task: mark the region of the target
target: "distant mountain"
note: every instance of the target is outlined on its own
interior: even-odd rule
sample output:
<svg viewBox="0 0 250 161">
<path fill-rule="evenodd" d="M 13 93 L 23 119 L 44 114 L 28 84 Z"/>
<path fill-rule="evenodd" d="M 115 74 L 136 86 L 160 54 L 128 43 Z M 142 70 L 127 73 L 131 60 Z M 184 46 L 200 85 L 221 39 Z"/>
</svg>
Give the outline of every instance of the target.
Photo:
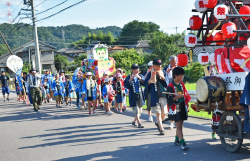
<svg viewBox="0 0 250 161">
<path fill-rule="evenodd" d="M 77 25 L 73 24 L 73 25 L 50 27 L 38 27 L 38 36 L 40 41 L 44 41 L 46 43 L 54 46 L 58 49 L 68 47 L 70 43 L 74 42 L 82 38 L 83 34 L 87 37 L 89 32 L 93 34 L 93 33 L 97 34 L 100 29 L 105 35 L 109 30 L 115 38 L 119 36 L 121 31 L 121 28 L 116 26 L 110 26 L 99 28 L 93 29 L 89 29 L 91 28 L 81 25 Z M 13 48 L 17 47 L 24 44 L 30 40 L 33 39 L 33 28 L 31 25 L 20 23 L 22 24 L 9 24 L 5 23 L 0 25 L 0 30 L 5 37 L 10 47 Z M 0 37 L 0 44 L 4 44 L 3 40 Z M 63 39 L 63 34 L 65 39 L 64 41 Z"/>
</svg>

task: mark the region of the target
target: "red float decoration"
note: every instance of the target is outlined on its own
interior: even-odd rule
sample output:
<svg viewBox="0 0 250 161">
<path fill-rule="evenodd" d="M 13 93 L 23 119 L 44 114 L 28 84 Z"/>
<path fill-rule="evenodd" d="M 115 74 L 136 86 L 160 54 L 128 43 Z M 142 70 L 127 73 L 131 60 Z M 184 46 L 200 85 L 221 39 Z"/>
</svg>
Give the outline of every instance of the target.
<svg viewBox="0 0 250 161">
<path fill-rule="evenodd" d="M 177 62 L 178 66 L 184 67 L 185 66 L 188 64 L 188 56 L 184 53 L 180 53 L 182 54 L 178 54 L 177 57 Z"/>
<path fill-rule="evenodd" d="M 221 30 L 220 32 L 218 32 L 214 35 L 213 40 L 216 41 L 226 41 L 226 38 L 223 34 Z M 223 42 L 216 42 L 217 45 L 222 45 L 225 43 Z"/>
<path fill-rule="evenodd" d="M 213 41 L 213 35 L 210 35 L 210 36 L 206 38 L 206 41 Z M 213 42 L 206 42 L 206 45 L 209 45 Z"/>
<path fill-rule="evenodd" d="M 191 17 L 189 21 L 190 28 L 194 30 L 198 30 L 202 25 L 202 19 L 198 16 L 195 15 Z"/>
<path fill-rule="evenodd" d="M 248 6 L 242 6 L 241 8 L 240 6 L 239 14 L 245 15 L 249 15 L 250 13 L 250 7 Z M 244 19 L 249 19 L 250 17 L 241 17 Z"/>
<path fill-rule="evenodd" d="M 214 8 L 217 4 L 217 0 L 204 0 L 204 4 L 206 8 Z"/>
<path fill-rule="evenodd" d="M 222 31 L 223 35 L 227 38 L 231 38 L 236 36 L 238 34 L 232 31 L 234 30 L 237 30 L 237 28 L 235 24 L 236 23 L 230 22 L 223 24 L 222 27 Z"/>
<path fill-rule="evenodd" d="M 218 20 L 215 16 L 211 23 L 213 24 L 218 23 Z M 209 22 L 210 18 L 210 16 L 208 19 Z"/>
</svg>

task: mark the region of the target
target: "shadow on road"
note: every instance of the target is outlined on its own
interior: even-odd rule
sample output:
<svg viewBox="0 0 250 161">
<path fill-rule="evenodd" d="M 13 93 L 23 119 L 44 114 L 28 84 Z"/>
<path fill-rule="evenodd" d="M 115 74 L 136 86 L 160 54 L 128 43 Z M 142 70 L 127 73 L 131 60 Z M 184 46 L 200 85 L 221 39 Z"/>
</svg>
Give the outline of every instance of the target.
<svg viewBox="0 0 250 161">
<path fill-rule="evenodd" d="M 190 149 L 186 151 L 181 150 L 179 146 L 177 146 L 172 143 L 163 143 L 147 144 L 136 146 L 128 146 L 122 147 L 115 151 L 111 151 L 107 150 L 106 152 L 97 153 L 93 152 L 93 154 L 64 158 L 55 161 L 72 161 L 87 160 L 85 161 L 92 160 L 119 160 L 123 161 L 134 160 L 166 160 L 173 161 L 171 160 L 182 161 L 205 161 L 228 160 L 226 161 L 248 159 L 249 157 L 249 150 L 244 149 L 244 146 L 239 152 L 232 155 L 231 154 L 229 159 L 226 151 L 222 149 L 221 145 L 210 145 L 209 142 L 211 140 L 199 140 L 197 141 L 189 142 Z M 218 149 L 219 153 L 214 153 L 214 149 Z"/>
</svg>

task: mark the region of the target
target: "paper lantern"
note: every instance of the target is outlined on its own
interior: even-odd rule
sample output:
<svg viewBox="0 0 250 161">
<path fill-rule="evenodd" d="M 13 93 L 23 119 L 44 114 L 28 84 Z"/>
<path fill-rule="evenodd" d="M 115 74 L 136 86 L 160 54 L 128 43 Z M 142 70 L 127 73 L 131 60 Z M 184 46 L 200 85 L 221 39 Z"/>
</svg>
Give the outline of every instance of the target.
<svg viewBox="0 0 250 161">
<path fill-rule="evenodd" d="M 214 17 L 211 23 L 213 24 L 218 23 L 218 19 L 217 18 L 213 16 Z M 208 20 L 209 22 L 210 18 L 209 16 Z"/>
<path fill-rule="evenodd" d="M 184 67 L 185 66 L 188 64 L 188 56 L 184 53 L 180 53 L 182 54 L 178 54 L 177 57 L 177 62 L 178 66 Z"/>
<path fill-rule="evenodd" d="M 197 39 L 196 35 L 195 35 L 191 33 L 189 33 L 189 34 L 185 36 L 185 45 L 188 47 L 194 47 L 197 43 Z"/>
<path fill-rule="evenodd" d="M 206 38 L 206 41 L 213 41 L 213 35 L 210 35 L 210 36 Z M 206 42 L 206 45 L 210 45 L 212 43 L 210 42 Z"/>
<path fill-rule="evenodd" d="M 218 32 L 214 35 L 213 40 L 216 41 L 226 41 L 226 39 L 221 30 L 220 32 Z M 222 45 L 225 43 L 223 42 L 216 42 L 217 45 Z"/>
<path fill-rule="evenodd" d="M 207 9 L 204 4 L 204 0 L 196 0 L 195 3 L 195 7 L 198 12 L 205 12 Z"/>
<path fill-rule="evenodd" d="M 209 60 L 211 64 L 215 65 L 216 64 L 215 59 L 215 53 L 211 53 L 209 56 Z"/>
<path fill-rule="evenodd" d="M 250 13 L 250 7 L 248 6 L 242 6 L 241 8 L 240 6 L 239 14 L 245 15 L 249 15 Z M 250 17 L 241 17 L 244 19 L 249 19 Z"/>
<path fill-rule="evenodd" d="M 222 20 L 228 18 L 226 16 L 228 13 L 228 7 L 224 4 L 221 4 L 217 5 L 214 9 L 214 17 L 218 19 L 218 20 Z"/>
<path fill-rule="evenodd" d="M 208 53 L 204 51 L 204 52 L 199 53 L 198 58 L 199 63 L 202 65 L 207 65 L 209 62 L 209 53 Z"/>
<path fill-rule="evenodd" d="M 214 8 L 217 4 L 217 0 L 204 0 L 204 4 L 206 8 Z"/>
<path fill-rule="evenodd" d="M 190 28 L 194 30 L 198 30 L 202 25 L 202 19 L 198 16 L 195 15 L 193 16 L 189 19 L 189 22 Z"/>
<path fill-rule="evenodd" d="M 222 27 L 222 31 L 223 35 L 227 38 L 231 38 L 236 36 L 238 34 L 232 31 L 234 30 L 237 30 L 237 28 L 235 24 L 236 23 L 230 22 L 223 24 Z"/>
</svg>

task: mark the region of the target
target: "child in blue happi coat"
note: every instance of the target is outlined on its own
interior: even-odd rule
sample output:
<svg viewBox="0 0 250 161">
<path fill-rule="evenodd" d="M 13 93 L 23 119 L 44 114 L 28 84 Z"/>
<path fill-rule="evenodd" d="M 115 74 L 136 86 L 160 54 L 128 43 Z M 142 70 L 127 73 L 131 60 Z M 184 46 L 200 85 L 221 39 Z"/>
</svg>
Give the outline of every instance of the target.
<svg viewBox="0 0 250 161">
<path fill-rule="evenodd" d="M 18 76 L 18 81 L 20 89 L 20 99 L 23 98 L 23 102 L 25 105 L 26 101 L 26 93 L 24 88 L 24 84 L 22 84 L 26 82 L 23 80 L 23 71 L 21 74 L 21 77 Z"/>
<path fill-rule="evenodd" d="M 75 83 L 74 81 L 75 90 L 77 98 L 77 107 L 78 109 L 82 108 L 86 110 L 87 108 L 85 104 L 85 98 L 81 96 L 83 95 L 81 94 L 82 92 L 83 83 L 84 81 L 82 77 L 79 77 Z M 80 101 L 80 97 L 82 100 L 82 107 L 79 105 Z"/>
<path fill-rule="evenodd" d="M 59 80 L 59 74 L 56 74 L 56 77 L 52 84 L 52 89 L 51 89 L 53 92 L 54 96 L 56 100 L 56 106 L 57 108 L 61 108 L 62 96 L 64 95 L 65 91 L 64 85 L 62 81 Z"/>
<path fill-rule="evenodd" d="M 44 103 L 46 103 L 46 99 L 49 104 L 50 92 L 49 94 L 50 83 L 48 82 L 48 78 L 44 78 L 44 80 L 42 88 L 43 97 L 44 99 Z"/>
<path fill-rule="evenodd" d="M 105 111 L 105 115 L 106 114 L 112 115 L 114 113 L 110 110 L 109 101 L 109 95 L 112 94 L 111 88 L 112 88 L 110 84 L 112 82 L 108 79 L 110 78 L 107 78 L 104 80 L 105 84 L 102 91 L 102 95 L 104 100 Z"/>
<path fill-rule="evenodd" d="M 68 103 L 68 99 L 70 99 L 70 106 L 72 106 L 72 102 L 73 92 L 73 83 L 70 81 L 69 76 L 65 76 L 66 81 L 65 81 L 64 85 L 65 89 L 65 93 L 64 97 L 65 95 L 66 106 L 68 106 L 69 102 Z"/>
<path fill-rule="evenodd" d="M 92 78 L 92 73 L 90 72 L 87 73 L 87 78 L 84 82 L 82 88 L 82 95 L 88 102 L 89 115 L 95 115 L 96 99 L 96 84 L 94 80 Z M 93 102 L 93 111 L 91 111 L 91 105 Z"/>
</svg>

